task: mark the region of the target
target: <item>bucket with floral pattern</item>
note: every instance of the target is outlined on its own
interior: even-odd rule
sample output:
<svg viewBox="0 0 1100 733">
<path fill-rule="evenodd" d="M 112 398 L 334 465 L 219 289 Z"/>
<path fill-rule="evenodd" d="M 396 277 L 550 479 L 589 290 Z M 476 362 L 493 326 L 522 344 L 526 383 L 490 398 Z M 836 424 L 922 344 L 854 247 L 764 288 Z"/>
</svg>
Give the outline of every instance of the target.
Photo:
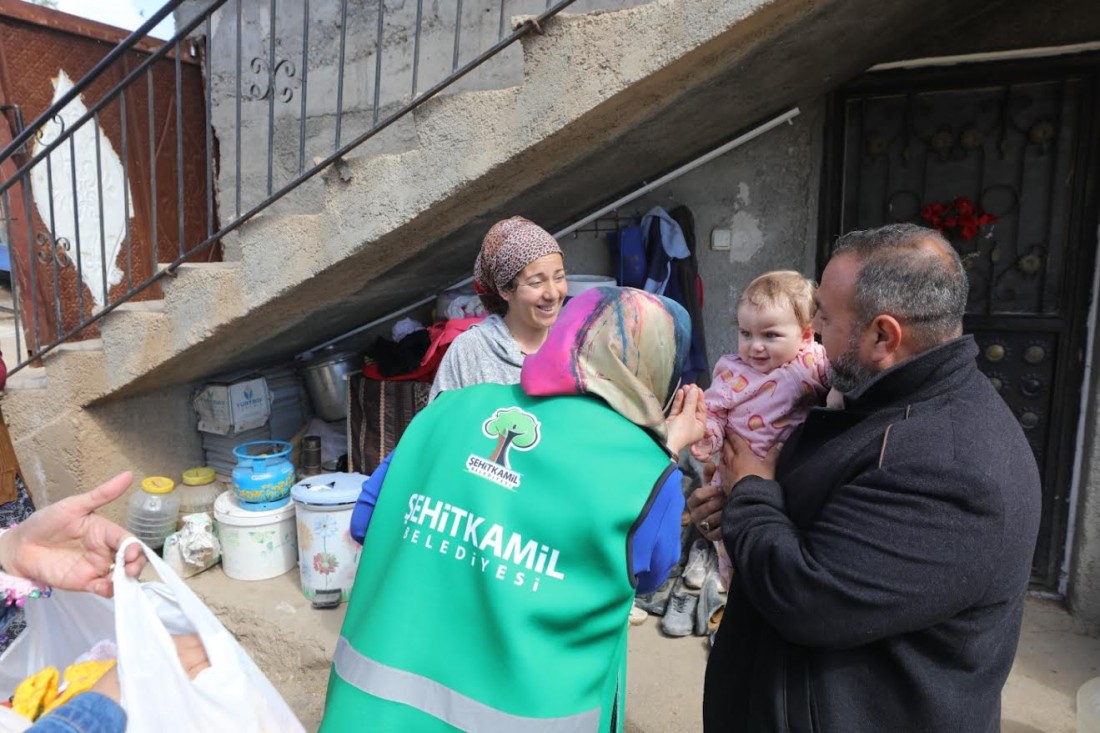
<svg viewBox="0 0 1100 733">
<path fill-rule="evenodd" d="M 322 507 L 314 505 L 296 504 L 300 575 L 303 595 L 312 601 L 318 591 L 340 589 L 342 601 L 347 601 L 353 584 L 361 547 L 350 535 L 350 520 L 354 504 Z"/>
</svg>

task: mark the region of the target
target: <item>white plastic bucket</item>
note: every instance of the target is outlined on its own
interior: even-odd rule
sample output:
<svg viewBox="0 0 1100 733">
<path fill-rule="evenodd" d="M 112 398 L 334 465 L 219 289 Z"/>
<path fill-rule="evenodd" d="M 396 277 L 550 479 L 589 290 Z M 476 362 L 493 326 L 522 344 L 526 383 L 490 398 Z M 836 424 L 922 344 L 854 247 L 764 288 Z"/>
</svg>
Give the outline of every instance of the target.
<svg viewBox="0 0 1100 733">
<path fill-rule="evenodd" d="M 1100 733 L 1100 676 L 1085 682 L 1079 689 L 1077 695 L 1077 733 Z"/>
<path fill-rule="evenodd" d="M 299 571 L 303 595 L 313 602 L 319 592 L 340 590 L 340 602 L 347 602 L 353 583 L 362 547 L 350 537 L 350 521 L 362 484 L 368 477 L 364 475 L 329 473 L 303 479 L 292 490 L 297 522 Z"/>
<path fill-rule="evenodd" d="M 566 278 L 568 285 L 568 295 L 574 297 L 590 289 L 598 287 L 615 286 L 617 281 L 611 277 L 599 275 L 575 274 L 568 274 Z"/>
<path fill-rule="evenodd" d="M 242 509 L 234 493 L 226 491 L 217 498 L 214 505 L 214 515 L 222 548 L 222 561 L 224 572 L 228 577 L 240 580 L 261 580 L 279 576 L 293 569 L 297 556 L 294 503 L 290 503 L 275 509 L 263 511 L 253 511 Z"/>
</svg>

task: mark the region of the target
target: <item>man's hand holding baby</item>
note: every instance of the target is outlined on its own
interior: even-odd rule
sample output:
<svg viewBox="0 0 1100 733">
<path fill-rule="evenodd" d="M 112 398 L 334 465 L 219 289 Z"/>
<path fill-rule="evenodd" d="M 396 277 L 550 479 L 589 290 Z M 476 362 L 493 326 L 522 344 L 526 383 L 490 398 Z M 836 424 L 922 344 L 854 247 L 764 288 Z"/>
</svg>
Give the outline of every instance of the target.
<svg viewBox="0 0 1100 733">
<path fill-rule="evenodd" d="M 782 444 L 777 444 L 771 447 L 762 459 L 751 450 L 748 442 L 739 436 L 731 435 L 723 443 L 720 453 L 722 484 L 723 489 L 728 496 L 735 484 L 748 475 L 752 475 L 771 480 L 775 478 L 775 470 Z"/>
</svg>

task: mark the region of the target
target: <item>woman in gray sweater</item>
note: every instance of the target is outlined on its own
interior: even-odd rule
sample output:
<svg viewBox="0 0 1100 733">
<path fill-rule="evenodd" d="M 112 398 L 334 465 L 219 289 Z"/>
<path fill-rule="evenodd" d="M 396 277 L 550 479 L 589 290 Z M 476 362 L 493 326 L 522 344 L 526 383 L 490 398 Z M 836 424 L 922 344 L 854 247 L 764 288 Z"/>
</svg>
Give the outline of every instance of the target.
<svg viewBox="0 0 1100 733">
<path fill-rule="evenodd" d="M 432 400 L 441 392 L 481 383 L 518 384 L 524 357 L 538 350 L 558 316 L 567 294 L 567 286 L 562 252 L 557 242 L 550 233 L 523 217 L 515 216 L 496 223 L 485 236 L 474 267 L 474 287 L 490 315 L 483 321 L 457 337 L 448 349 L 439 366 L 431 391 Z"/>
</svg>

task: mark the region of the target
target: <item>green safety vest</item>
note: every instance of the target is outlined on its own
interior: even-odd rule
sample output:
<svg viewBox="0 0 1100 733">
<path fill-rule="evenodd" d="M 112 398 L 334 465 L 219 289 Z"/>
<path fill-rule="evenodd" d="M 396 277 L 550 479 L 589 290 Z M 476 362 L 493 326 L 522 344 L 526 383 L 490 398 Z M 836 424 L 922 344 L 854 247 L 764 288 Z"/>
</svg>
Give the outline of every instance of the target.
<svg viewBox="0 0 1100 733">
<path fill-rule="evenodd" d="M 334 658 L 321 732 L 363 731 L 428 733 L 438 731 L 573 733 L 622 729 L 628 622 L 635 587 L 629 564 L 631 535 L 675 465 L 656 440 L 597 399 L 585 397 L 530 398 L 518 387 L 485 384 L 443 394 L 411 422 L 394 454 L 365 539 L 351 599 Z"/>
</svg>

